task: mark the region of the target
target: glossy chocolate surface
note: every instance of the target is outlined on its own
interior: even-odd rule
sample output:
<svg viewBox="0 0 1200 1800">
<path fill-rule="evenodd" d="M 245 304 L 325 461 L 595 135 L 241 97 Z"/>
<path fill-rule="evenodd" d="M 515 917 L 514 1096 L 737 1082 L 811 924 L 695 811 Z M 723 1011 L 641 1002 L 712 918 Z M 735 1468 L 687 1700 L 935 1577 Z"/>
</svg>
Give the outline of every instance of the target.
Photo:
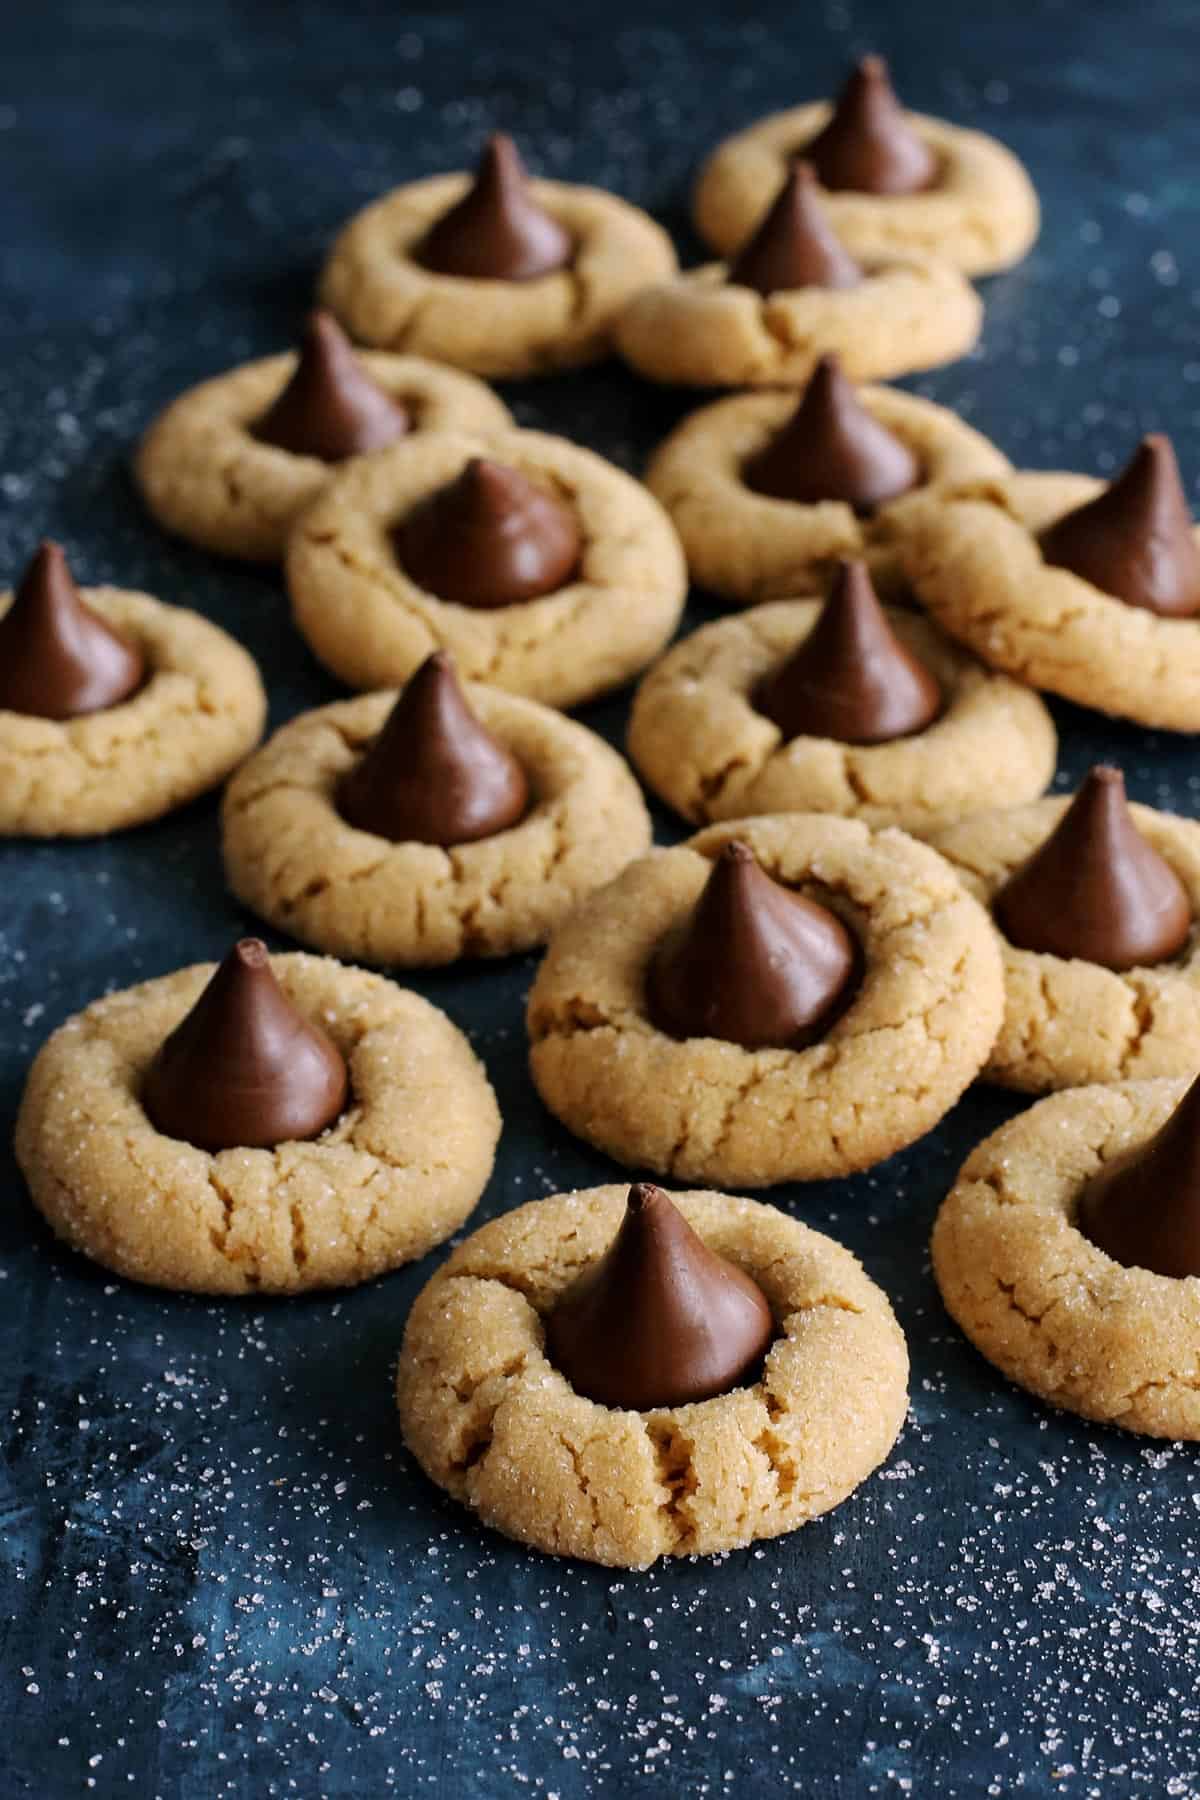
<svg viewBox="0 0 1200 1800">
<path fill-rule="evenodd" d="M 395 532 L 396 552 L 403 568 L 419 586 L 441 598 L 471 607 L 492 608 L 525 602 L 556 591 L 575 576 L 582 551 L 582 535 L 573 510 L 515 468 L 480 457 L 470 460 L 459 476 L 413 509 Z"/>
<path fill-rule="evenodd" d="M 880 604 L 864 562 L 840 563 L 832 587 L 813 629 L 792 654 L 759 688 L 753 705 L 776 724 L 787 739 L 803 736 L 827 738 L 850 744 L 879 744 L 917 733 L 935 721 L 942 709 L 942 691 L 934 676 L 897 636 Z"/>
<path fill-rule="evenodd" d="M 761 869 L 748 845 L 734 840 L 724 846 L 691 913 L 659 946 L 646 973 L 646 998 L 650 1018 L 659 1029 L 678 1038 L 715 1037 L 751 1048 L 778 1047 L 800 1048 L 821 1038 L 848 1001 L 859 973 L 859 952 L 854 938 L 833 912 L 774 881 Z"/>
<path fill-rule="evenodd" d="M 164 1041 L 146 1073 L 141 1096 L 146 1112 L 157 1131 L 212 1152 L 236 1148 L 266 1148 L 317 1136 L 339 1116 L 349 1096 L 348 1071 L 340 1051 L 318 1025 L 304 1017 L 284 993 L 272 970 L 266 946 L 258 939 L 242 939 L 222 962 L 190 1012 Z"/>
<path fill-rule="evenodd" d="M 529 783 L 520 762 L 477 718 L 468 705 L 447 652 L 437 651 L 427 658 L 406 684 L 378 736 L 343 779 L 338 794 L 339 811 L 356 828 L 388 839 L 448 846 L 479 840 L 511 827 L 523 817 L 529 804 Z"/>
<path fill-rule="evenodd" d="M 140 647 L 110 625 L 81 598 L 60 545 L 44 540 L 25 572 L 0 623 L 0 709 L 62 722 L 113 707 L 130 698 L 142 685 L 148 669 Z"/>
<path fill-rule="evenodd" d="M 1162 434 L 1145 436 L 1127 467 L 1094 499 L 1064 516 L 1041 533 L 1038 541 L 1046 562 L 1067 569 L 1114 598 L 1166 617 L 1188 617 L 1200 612 L 1200 551 L 1171 441 Z"/>
<path fill-rule="evenodd" d="M 1195 1081 L 1159 1132 L 1137 1152 L 1114 1161 L 1089 1183 L 1080 1198 L 1077 1222 L 1082 1233 L 1117 1262 L 1174 1278 L 1200 1276 L 1200 1081 Z"/>
<path fill-rule="evenodd" d="M 938 158 L 907 120 L 897 100 L 884 58 L 868 55 L 858 62 L 841 92 L 829 122 L 801 152 L 812 164 L 823 187 L 832 191 L 844 190 L 881 195 L 902 195 L 922 191 L 937 183 Z"/>
<path fill-rule="evenodd" d="M 689 1403 L 727 1392 L 755 1378 L 776 1332 L 770 1306 L 756 1282 L 735 1264 L 706 1247 L 662 1188 L 644 1182 L 630 1188 L 625 1217 L 608 1252 L 566 1292 L 546 1321 L 546 1354 L 578 1393 L 605 1406 L 643 1411 Z"/>
<path fill-rule="evenodd" d="M 839 499 L 864 516 L 920 484 L 923 477 L 920 463 L 904 442 L 880 422 L 862 404 L 834 354 L 820 358 L 794 412 L 774 438 L 743 467 L 743 478 L 751 490 L 773 498 L 809 505 Z"/>
<path fill-rule="evenodd" d="M 781 189 L 759 227 L 728 269 L 728 284 L 752 288 L 764 296 L 783 291 L 812 287 L 843 290 L 860 284 L 864 271 L 839 241 L 828 222 L 816 192 L 816 181 L 810 164 L 798 161 L 791 166 Z"/>
<path fill-rule="evenodd" d="M 575 251 L 570 233 L 536 201 L 517 147 L 510 136 L 495 132 L 487 142 L 471 187 L 460 201 L 436 221 L 414 253 L 415 259 L 432 272 L 464 278 L 511 281 L 530 281 L 568 266 Z"/>
<path fill-rule="evenodd" d="M 1116 767 L 1096 766 L 1089 773 L 1053 832 L 1001 889 L 994 902 L 995 919 L 1012 944 L 1028 950 L 1095 963 L 1117 971 L 1160 963 L 1176 955 L 1190 937 L 1192 905 L 1178 875 L 1137 829 L 1126 802 L 1123 774 Z"/>
<path fill-rule="evenodd" d="M 406 410 L 374 381 L 331 314 L 317 310 L 308 317 L 294 373 L 267 413 L 250 429 L 254 438 L 297 455 L 308 456 L 332 463 L 382 448 L 405 436 L 411 425 Z"/>
</svg>

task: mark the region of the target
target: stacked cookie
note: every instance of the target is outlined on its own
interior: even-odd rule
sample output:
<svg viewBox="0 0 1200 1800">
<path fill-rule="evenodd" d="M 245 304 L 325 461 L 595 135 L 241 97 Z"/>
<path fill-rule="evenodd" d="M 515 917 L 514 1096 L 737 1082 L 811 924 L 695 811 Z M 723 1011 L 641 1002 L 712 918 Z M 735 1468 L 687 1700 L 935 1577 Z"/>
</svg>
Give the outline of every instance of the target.
<svg viewBox="0 0 1200 1800">
<path fill-rule="evenodd" d="M 223 850 L 229 887 L 250 911 L 318 956 L 241 940 L 219 966 L 190 967 L 99 1001 L 55 1032 L 34 1063 L 18 1122 L 17 1150 L 35 1200 L 60 1236 L 125 1276 L 198 1292 L 286 1292 L 359 1282 L 426 1253 L 462 1224 L 487 1186 L 501 1123 L 494 1092 L 465 1038 L 437 1008 L 379 973 L 548 948 L 527 1000 L 530 1075 L 550 1113 L 619 1164 L 700 1187 L 671 1195 L 643 1180 L 540 1201 L 494 1219 L 456 1248 L 413 1307 L 396 1380 L 404 1437 L 428 1474 L 497 1528 L 543 1550 L 624 1565 L 729 1548 L 794 1528 L 841 1501 L 890 1451 L 906 1412 L 907 1350 L 886 1298 L 842 1247 L 739 1190 L 850 1174 L 919 1139 L 979 1076 L 1030 1092 L 1102 1083 L 1044 1101 L 971 1158 L 937 1225 L 934 1264 L 950 1310 L 1005 1372 L 1062 1404 L 1150 1431 L 1200 1432 L 1180 1357 L 1196 1341 L 1188 1276 L 1200 1273 L 1199 1206 L 1160 1213 L 1148 1197 L 1189 1192 L 1199 1147 L 1200 981 L 1193 978 L 1200 826 L 1127 806 L 1119 772 L 1097 768 L 1070 803 L 1047 799 L 1058 748 L 1041 689 L 1151 724 L 1200 731 L 1200 556 L 1169 443 L 1149 437 L 1115 483 L 1015 472 L 1002 452 L 948 410 L 874 382 L 958 358 L 977 340 L 983 309 L 969 278 L 1017 261 L 1037 235 L 1038 203 L 1019 163 L 990 138 L 900 110 L 879 59 L 864 59 L 839 99 L 775 114 L 717 148 L 695 189 L 696 226 L 724 260 L 683 275 L 660 227 L 611 193 L 529 178 L 510 139 L 492 137 L 476 171 L 408 183 L 360 213 L 337 238 L 299 347 L 216 377 L 177 399 L 145 434 L 135 470 L 147 507 L 167 529 L 215 553 L 282 567 L 296 626 L 323 665 L 358 693 L 287 721 L 262 749 L 262 682 L 241 648 L 194 615 L 113 589 L 76 590 L 59 552 L 44 546 L 0 621 L 0 830 L 47 834 L 111 830 L 152 817 L 224 779 Z M 651 381 L 744 389 L 686 417 L 655 454 L 643 484 L 568 439 L 519 427 L 483 379 L 574 368 L 614 349 Z M 698 835 L 654 851 L 646 803 L 624 758 L 563 711 L 637 678 L 627 749 L 644 780 Z M 672 646 L 690 575 L 729 612 Z M 1129 1323 L 1154 1317 L 1135 1353 Z"/>
</svg>

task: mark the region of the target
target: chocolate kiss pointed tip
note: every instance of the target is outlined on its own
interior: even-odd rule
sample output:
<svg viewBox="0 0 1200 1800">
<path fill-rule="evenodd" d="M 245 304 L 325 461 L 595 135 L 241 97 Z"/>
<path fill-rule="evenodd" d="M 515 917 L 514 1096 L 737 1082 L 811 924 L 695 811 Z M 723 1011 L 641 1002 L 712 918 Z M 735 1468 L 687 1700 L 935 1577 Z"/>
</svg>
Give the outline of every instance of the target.
<svg viewBox="0 0 1200 1800">
<path fill-rule="evenodd" d="M 835 355 L 821 357 L 793 413 L 780 432 L 743 469 L 747 486 L 766 496 L 805 505 L 839 499 L 864 515 L 913 488 L 923 479 L 920 464 L 905 443 L 884 426 L 862 404 Z"/>
<path fill-rule="evenodd" d="M 843 562 L 814 627 L 793 654 L 760 687 L 754 701 L 757 710 L 773 721 L 788 740 L 801 736 L 826 738 L 849 744 L 880 744 L 920 732 L 940 716 L 942 693 L 934 676 L 897 636 L 877 598 L 864 562 Z"/>
<path fill-rule="evenodd" d="M 256 939 L 242 939 L 228 953 L 190 1011 L 160 1047 L 144 1078 L 142 1100 L 149 1118 L 157 1131 L 211 1152 L 237 1148 L 267 1148 L 315 1137 L 339 1116 L 348 1095 L 346 1062 L 326 1033 L 300 1013 L 277 982 L 265 944 Z"/>
<path fill-rule="evenodd" d="M 507 134 L 494 133 L 487 142 L 471 187 L 459 202 L 437 220 L 414 252 L 416 260 L 432 272 L 464 278 L 518 281 L 532 280 L 564 268 L 571 261 L 574 247 L 569 233 L 536 200 L 515 143 Z"/>
<path fill-rule="evenodd" d="M 252 436 L 279 449 L 333 463 L 383 448 L 404 436 L 411 425 L 406 409 L 375 382 L 330 313 L 317 310 L 309 315 L 293 374 L 270 408 L 252 429 Z"/>
<path fill-rule="evenodd" d="M 604 1406 L 642 1411 L 698 1401 L 740 1386 L 755 1376 L 776 1333 L 769 1304 L 756 1282 L 735 1264 L 709 1249 L 663 1190 L 646 1182 L 630 1188 L 624 1218 L 608 1251 L 564 1294 L 546 1320 L 547 1355 L 578 1393 Z"/>
<path fill-rule="evenodd" d="M 1083 1234 L 1116 1262 L 1173 1278 L 1200 1277 L 1200 1080 L 1194 1080 L 1165 1124 L 1141 1149 L 1107 1167 L 1086 1186 L 1079 1200 L 1078 1225 Z"/>
<path fill-rule="evenodd" d="M 749 847 L 736 840 L 723 848 L 690 915 L 662 941 L 646 972 L 646 1001 L 650 1019 L 659 1029 L 677 1038 L 714 1037 L 752 1048 L 777 1047 L 799 1048 L 820 1038 L 849 1001 L 857 977 L 859 958 L 855 941 L 835 913 L 778 884 L 761 869 Z"/>
<path fill-rule="evenodd" d="M 108 709 L 129 698 L 144 683 L 146 662 L 140 648 L 115 629 L 82 599 L 59 544 L 44 539 L 21 578 L 9 608 L 0 619 L 0 709 L 60 721 Z"/>
<path fill-rule="evenodd" d="M 812 163 L 822 186 L 831 191 L 854 191 L 890 196 L 909 194 L 929 188 L 938 180 L 938 158 L 907 119 L 896 98 L 885 61 L 876 55 L 862 58 L 849 76 L 825 127 L 802 151 Z"/>
<path fill-rule="evenodd" d="M 1124 470 L 1097 497 L 1063 516 L 1040 533 L 1039 544 L 1046 563 L 1066 569 L 1115 598 L 1166 617 L 1188 617 L 1200 612 L 1200 551 L 1171 440 L 1160 433 L 1145 437 Z"/>
<path fill-rule="evenodd" d="M 807 287 L 846 289 L 862 281 L 863 271 L 838 240 L 828 222 L 817 196 L 813 170 L 807 162 L 792 163 L 783 185 L 759 227 L 728 270 L 728 284 L 751 288 L 763 295 Z"/>
<path fill-rule="evenodd" d="M 1117 971 L 1158 964 L 1178 954 L 1190 936 L 1193 915 L 1187 893 L 1173 869 L 1136 828 L 1125 797 L 1124 779 L 1119 770 L 1100 764 L 1090 772 L 1052 833 L 999 891 L 993 907 L 998 924 L 1011 943 L 1026 950 L 1091 962 Z"/>
<path fill-rule="evenodd" d="M 397 554 L 403 568 L 419 586 L 445 600 L 483 609 L 526 602 L 559 589 L 574 575 L 582 552 L 582 536 L 574 512 L 515 468 L 475 456 L 457 476 L 413 509 L 394 534 Z"/>
<path fill-rule="evenodd" d="M 437 650 L 418 668 L 398 698 L 379 735 L 342 780 L 337 798 L 341 814 L 356 828 L 387 839 L 449 846 L 475 841 L 512 827 L 524 816 L 530 800 L 529 784 L 521 763 L 473 714 L 462 691 L 450 657 Z"/>
</svg>

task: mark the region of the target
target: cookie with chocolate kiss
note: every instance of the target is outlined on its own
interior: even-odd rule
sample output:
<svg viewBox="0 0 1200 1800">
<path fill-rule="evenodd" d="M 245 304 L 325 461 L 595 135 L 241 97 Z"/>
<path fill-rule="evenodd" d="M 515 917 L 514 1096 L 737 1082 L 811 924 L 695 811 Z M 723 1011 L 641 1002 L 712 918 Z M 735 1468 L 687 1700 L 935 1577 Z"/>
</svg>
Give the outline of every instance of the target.
<svg viewBox="0 0 1200 1800">
<path fill-rule="evenodd" d="M 260 441 L 295 454 L 333 463 L 383 448 L 406 435 L 411 425 L 406 410 L 374 381 L 331 314 L 318 310 L 309 315 L 292 377 L 264 416 L 250 428 L 252 435 Z"/>
<path fill-rule="evenodd" d="M 942 711 L 942 694 L 936 678 L 896 636 L 878 600 L 865 562 L 840 562 L 829 595 L 812 630 L 793 653 L 755 692 L 754 708 L 773 721 L 788 740 L 802 736 L 826 738 L 849 744 L 880 744 L 914 734 L 929 726 Z"/>
<path fill-rule="evenodd" d="M 578 1393 L 604 1406 L 641 1411 L 690 1403 L 727 1392 L 755 1378 L 777 1329 L 766 1297 L 749 1275 L 705 1245 L 662 1189 L 646 1182 L 630 1188 L 624 1219 L 610 1248 L 563 1296 L 545 1321 L 547 1355 Z"/>
<path fill-rule="evenodd" d="M 358 829 L 392 840 L 450 846 L 475 841 L 508 829 L 523 817 L 529 804 L 529 783 L 520 762 L 477 718 L 469 707 L 448 654 L 439 650 L 426 659 L 406 684 L 381 731 L 339 785 L 338 805 L 343 817 Z"/>
<path fill-rule="evenodd" d="M 1148 1144 L 1105 1169 L 1088 1184 L 1080 1198 L 1077 1219 L 1080 1231 L 1116 1262 L 1174 1278 L 1200 1276 L 1200 1082 L 1194 1080 L 1176 1109 Z"/>
<path fill-rule="evenodd" d="M 768 497 L 808 505 L 836 499 L 850 505 L 858 515 L 867 515 L 920 484 L 924 472 L 910 449 L 863 406 L 833 353 L 820 358 L 793 414 L 774 438 L 743 467 L 743 480 L 752 490 Z"/>
<path fill-rule="evenodd" d="M 515 468 L 477 456 L 468 462 L 459 476 L 414 508 L 395 533 L 396 552 L 403 568 L 420 587 L 444 600 L 481 608 L 500 607 L 531 600 L 558 590 L 574 576 L 582 551 L 582 536 L 574 512 Z"/>
<path fill-rule="evenodd" d="M 139 647 L 113 628 L 81 598 L 60 545 L 44 540 L 27 568 L 0 623 L 0 709 L 62 722 L 113 707 L 128 699 L 141 687 L 146 675 L 145 659 Z"/>
<path fill-rule="evenodd" d="M 265 1148 L 316 1137 L 340 1115 L 349 1095 L 348 1071 L 342 1055 L 325 1032 L 299 1012 L 276 981 L 265 945 L 258 939 L 243 939 L 225 958 L 189 1013 L 162 1044 L 147 1071 L 142 1090 L 143 1106 L 156 1131 L 212 1152 L 235 1148 Z"/>
<path fill-rule="evenodd" d="M 568 266 L 575 250 L 570 234 L 535 200 L 528 177 L 513 139 L 504 133 L 494 133 L 486 144 L 472 186 L 460 201 L 436 221 L 414 252 L 415 260 L 434 273 L 467 278 L 521 282 L 532 280 Z"/>
<path fill-rule="evenodd" d="M 1165 617 L 1189 617 L 1200 611 L 1200 554 L 1173 447 L 1165 434 L 1146 435 L 1126 468 L 1096 498 L 1071 511 L 1041 532 L 1038 542 L 1047 563 L 1070 571 L 1110 596 Z"/>
<path fill-rule="evenodd" d="M 646 999 L 650 1019 L 661 1030 L 676 1038 L 713 1037 L 753 1049 L 769 1047 L 801 1048 L 819 1039 L 850 1000 L 860 966 L 856 940 L 832 911 L 779 884 L 764 872 L 746 843 L 735 840 L 723 846 L 693 912 L 658 948 L 646 973 Z"/>
<path fill-rule="evenodd" d="M 1026 950 L 1086 961 L 1117 971 L 1163 963 L 1181 951 L 1191 932 L 1192 910 L 1186 891 L 1172 868 L 1139 832 L 1130 813 L 1121 770 L 1101 765 L 1092 769 L 1050 836 L 1001 888 L 993 904 L 996 921 L 1011 943 Z"/>
<path fill-rule="evenodd" d="M 861 59 L 850 75 L 824 128 L 803 148 L 802 155 L 811 162 L 823 187 L 832 191 L 849 191 L 889 196 L 917 193 L 934 185 L 938 178 L 938 159 L 907 120 L 896 98 L 885 59 L 872 54 Z"/>
<path fill-rule="evenodd" d="M 776 292 L 810 287 L 845 289 L 859 285 L 864 272 L 834 234 L 816 197 L 816 181 L 811 164 L 801 161 L 792 165 L 781 189 L 758 228 L 728 270 L 728 284 L 752 288 L 765 297 Z"/>
</svg>

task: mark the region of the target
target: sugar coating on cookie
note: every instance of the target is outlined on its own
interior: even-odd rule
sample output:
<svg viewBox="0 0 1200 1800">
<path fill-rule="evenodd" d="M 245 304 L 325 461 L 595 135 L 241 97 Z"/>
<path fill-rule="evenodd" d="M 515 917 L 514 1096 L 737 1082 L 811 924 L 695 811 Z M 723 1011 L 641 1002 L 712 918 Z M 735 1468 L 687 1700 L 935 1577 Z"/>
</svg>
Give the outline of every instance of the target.
<svg viewBox="0 0 1200 1800">
<path fill-rule="evenodd" d="M 1104 485 L 1091 477 L 1062 473 L 1021 473 L 933 493 L 905 496 L 889 510 L 889 529 L 903 576 L 941 627 L 992 665 L 1032 685 L 1099 711 L 1156 728 L 1184 732 L 1200 732 L 1200 624 L 1192 617 L 1168 617 L 1118 599 L 1076 574 L 1047 562 L 1038 537 L 1067 513 L 1099 496 Z"/>
<path fill-rule="evenodd" d="M 157 1286 L 206 1293 L 283 1293 L 354 1284 L 418 1257 L 455 1230 L 474 1206 L 490 1174 L 501 1121 L 492 1088 L 465 1038 L 434 1005 L 382 977 L 307 954 L 274 956 L 272 969 L 294 1007 L 321 1026 L 349 1064 L 350 1099 L 340 1116 L 318 1139 L 266 1148 L 207 1151 L 155 1130 L 141 1102 L 142 1082 L 163 1041 L 190 1011 L 214 974 L 213 964 L 196 965 L 102 998 L 62 1025 L 43 1046 L 30 1071 L 17 1120 L 15 1153 L 34 1200 L 60 1238 L 118 1274 Z"/>
<path fill-rule="evenodd" d="M 812 632 L 824 602 L 815 598 L 775 601 L 711 623 L 674 645 L 640 682 L 627 731 L 629 755 L 647 783 L 685 818 L 698 823 L 758 814 L 812 812 L 857 817 L 873 827 L 895 825 L 922 835 L 978 811 L 981 797 L 1016 805 L 1038 798 L 1053 777 L 1058 743 L 1052 721 L 1039 697 L 1021 684 L 987 669 L 919 615 L 900 607 L 884 609 L 893 632 L 935 676 L 943 693 L 942 711 L 923 731 L 884 743 L 852 745 L 814 736 L 787 737 L 755 703 L 756 692 Z"/>
<path fill-rule="evenodd" d="M 908 193 L 888 194 L 825 190 L 822 195 L 831 223 L 852 253 L 862 256 L 915 254 L 940 257 L 973 277 L 1010 266 L 1025 256 L 1036 238 L 1040 221 L 1038 199 L 1026 172 L 1013 153 L 991 136 L 917 113 L 905 112 L 904 119 L 937 159 L 936 179 L 928 186 Z M 721 256 L 739 250 L 770 203 L 792 158 L 806 149 L 832 118 L 831 103 L 817 101 L 765 117 L 721 143 L 701 168 L 693 194 L 693 216 L 700 235 Z"/>
<path fill-rule="evenodd" d="M 299 454 L 259 438 L 254 428 L 268 415 L 297 371 L 297 355 L 289 353 L 247 363 L 180 394 L 149 427 L 136 454 L 135 475 L 147 508 L 166 529 L 211 551 L 254 561 L 279 561 L 293 523 L 319 494 L 338 466 L 317 456 Z M 402 406 L 409 420 L 409 435 L 422 439 L 431 432 L 462 431 L 484 435 L 512 428 L 508 409 L 488 388 L 471 377 L 416 355 L 358 352 L 364 372 L 381 391 Z"/>
<path fill-rule="evenodd" d="M 898 591 L 902 580 L 889 533 L 889 505 L 863 516 L 842 499 L 803 504 L 758 493 L 746 480 L 746 469 L 769 447 L 796 411 L 795 395 L 764 393 L 732 395 L 689 414 L 656 451 L 646 471 L 646 484 L 667 509 L 680 536 L 694 581 L 738 604 L 808 593 L 821 586 L 837 559 L 863 555 L 882 591 Z M 921 491 L 945 484 L 1006 475 L 1011 468 L 1002 452 L 948 409 L 900 390 L 868 385 L 854 391 L 857 403 L 914 455 L 922 475 Z"/>
<path fill-rule="evenodd" d="M 1200 1439 L 1200 1399 L 1193 1373 L 1200 1330 L 1200 1283 L 1117 1263 L 1087 1238 L 1077 1224 L 1080 1195 L 1104 1167 L 1143 1148 L 1177 1108 L 1189 1082 L 1161 1079 L 1074 1088 L 1041 1101 L 985 1140 L 967 1160 L 937 1217 L 932 1240 L 934 1272 L 947 1309 L 979 1350 L 1010 1379 L 1051 1403 L 1090 1418 L 1156 1437 Z"/>
<path fill-rule="evenodd" d="M 461 675 L 561 707 L 574 705 L 630 678 L 664 647 L 681 616 L 687 585 L 683 556 L 672 525 L 656 500 L 639 483 L 594 453 L 545 432 L 515 431 L 486 440 L 444 432 L 417 444 L 406 442 L 345 467 L 298 523 L 287 549 L 286 572 L 296 623 L 317 656 L 348 685 L 365 690 L 401 685 L 433 649 L 452 652 Z M 431 594 L 404 568 L 395 536 L 407 519 L 480 457 L 506 465 L 574 510 L 584 544 L 577 568 L 561 587 L 538 597 L 503 605 L 472 606 Z"/>
<path fill-rule="evenodd" d="M 0 836 L 73 837 L 107 833 L 148 822 L 192 800 L 220 782 L 257 744 L 266 718 L 266 700 L 256 663 L 232 637 L 199 614 L 141 593 L 110 587 L 81 589 L 87 607 L 136 646 L 145 666 L 142 684 L 120 703 L 61 720 L 0 709 Z M 10 596 L 0 596 L 0 610 L 10 605 Z"/>
<path fill-rule="evenodd" d="M 841 1502 L 887 1456 L 905 1417 L 908 1362 L 904 1340 L 885 1297 L 846 1249 L 766 1204 L 715 1193 L 672 1193 L 671 1199 L 707 1246 L 751 1275 L 769 1300 L 779 1332 L 754 1383 L 696 1402 L 644 1412 L 610 1409 L 578 1394 L 547 1356 L 543 1320 L 573 1283 L 611 1244 L 626 1204 L 627 1187 L 612 1186 L 543 1199 L 491 1221 L 461 1244 L 419 1297 L 410 1315 L 397 1371 L 397 1399 L 406 1443 L 430 1477 L 493 1528 L 544 1551 L 622 1567 L 645 1567 L 662 1555 L 714 1554 L 797 1528 Z"/>
<path fill-rule="evenodd" d="M 870 1166 L 932 1128 L 984 1065 L 1001 1023 L 1004 987 L 996 935 L 985 913 L 939 855 L 896 830 L 873 832 L 856 820 L 801 814 L 734 821 L 702 832 L 687 845 L 643 858 L 582 904 L 554 937 L 530 994 L 527 1015 L 532 1076 L 546 1105 L 568 1128 L 622 1162 L 678 1178 L 745 1187 L 837 1176 Z M 713 1038 L 676 1039 L 655 1028 L 646 1010 L 646 969 L 662 940 L 693 908 L 720 849 L 733 838 L 745 841 L 769 875 L 810 895 L 841 916 L 861 946 L 864 973 L 852 1000 L 825 1037 L 806 1049 L 749 1049 Z"/>
<path fill-rule="evenodd" d="M 1006 999 L 1004 1021 L 985 1070 L 986 1078 L 1025 1092 L 1040 1093 L 1077 1085 L 1186 1074 L 1200 1065 L 1200 940 L 1194 928 L 1189 943 L 1172 960 L 1120 972 L 1095 963 L 1017 948 L 1000 934 Z M 1071 804 L 1067 797 L 1052 797 L 1013 809 L 982 813 L 931 835 L 931 842 L 980 902 L 990 909 L 1000 889 L 1049 836 Z M 1200 914 L 1200 823 L 1135 804 L 1129 808 L 1135 827 L 1181 881 L 1195 916 Z"/>
<path fill-rule="evenodd" d="M 301 715 L 280 729 L 229 785 L 223 805 L 223 852 L 230 885 L 245 905 L 297 939 L 342 956 L 385 965 L 430 967 L 467 957 L 504 955 L 542 943 L 578 901 L 650 847 L 650 821 L 636 783 L 621 757 L 592 732 L 546 707 L 492 688 L 468 685 L 467 699 L 481 722 L 517 758 L 529 781 L 531 803 L 522 820 L 500 832 L 446 848 L 431 843 L 395 842 L 349 825 L 337 807 L 337 790 L 382 726 L 396 698 L 389 692 L 362 696 Z"/>
<path fill-rule="evenodd" d="M 511 228 L 495 235 L 505 237 L 495 269 L 515 268 L 516 278 L 472 273 L 480 258 L 478 228 L 472 256 L 460 242 L 449 273 L 442 254 L 425 261 L 433 234 L 480 184 L 465 174 L 449 174 L 402 185 L 356 215 L 339 234 L 320 280 L 321 299 L 359 341 L 382 348 L 421 354 L 486 376 L 523 376 L 592 362 L 608 350 L 614 320 L 631 295 L 647 284 L 667 278 L 678 266 L 669 237 L 646 213 L 614 195 L 595 188 L 539 179 L 528 183 L 528 201 L 570 245 L 570 258 L 560 267 L 558 256 L 512 262 Z"/>
</svg>

